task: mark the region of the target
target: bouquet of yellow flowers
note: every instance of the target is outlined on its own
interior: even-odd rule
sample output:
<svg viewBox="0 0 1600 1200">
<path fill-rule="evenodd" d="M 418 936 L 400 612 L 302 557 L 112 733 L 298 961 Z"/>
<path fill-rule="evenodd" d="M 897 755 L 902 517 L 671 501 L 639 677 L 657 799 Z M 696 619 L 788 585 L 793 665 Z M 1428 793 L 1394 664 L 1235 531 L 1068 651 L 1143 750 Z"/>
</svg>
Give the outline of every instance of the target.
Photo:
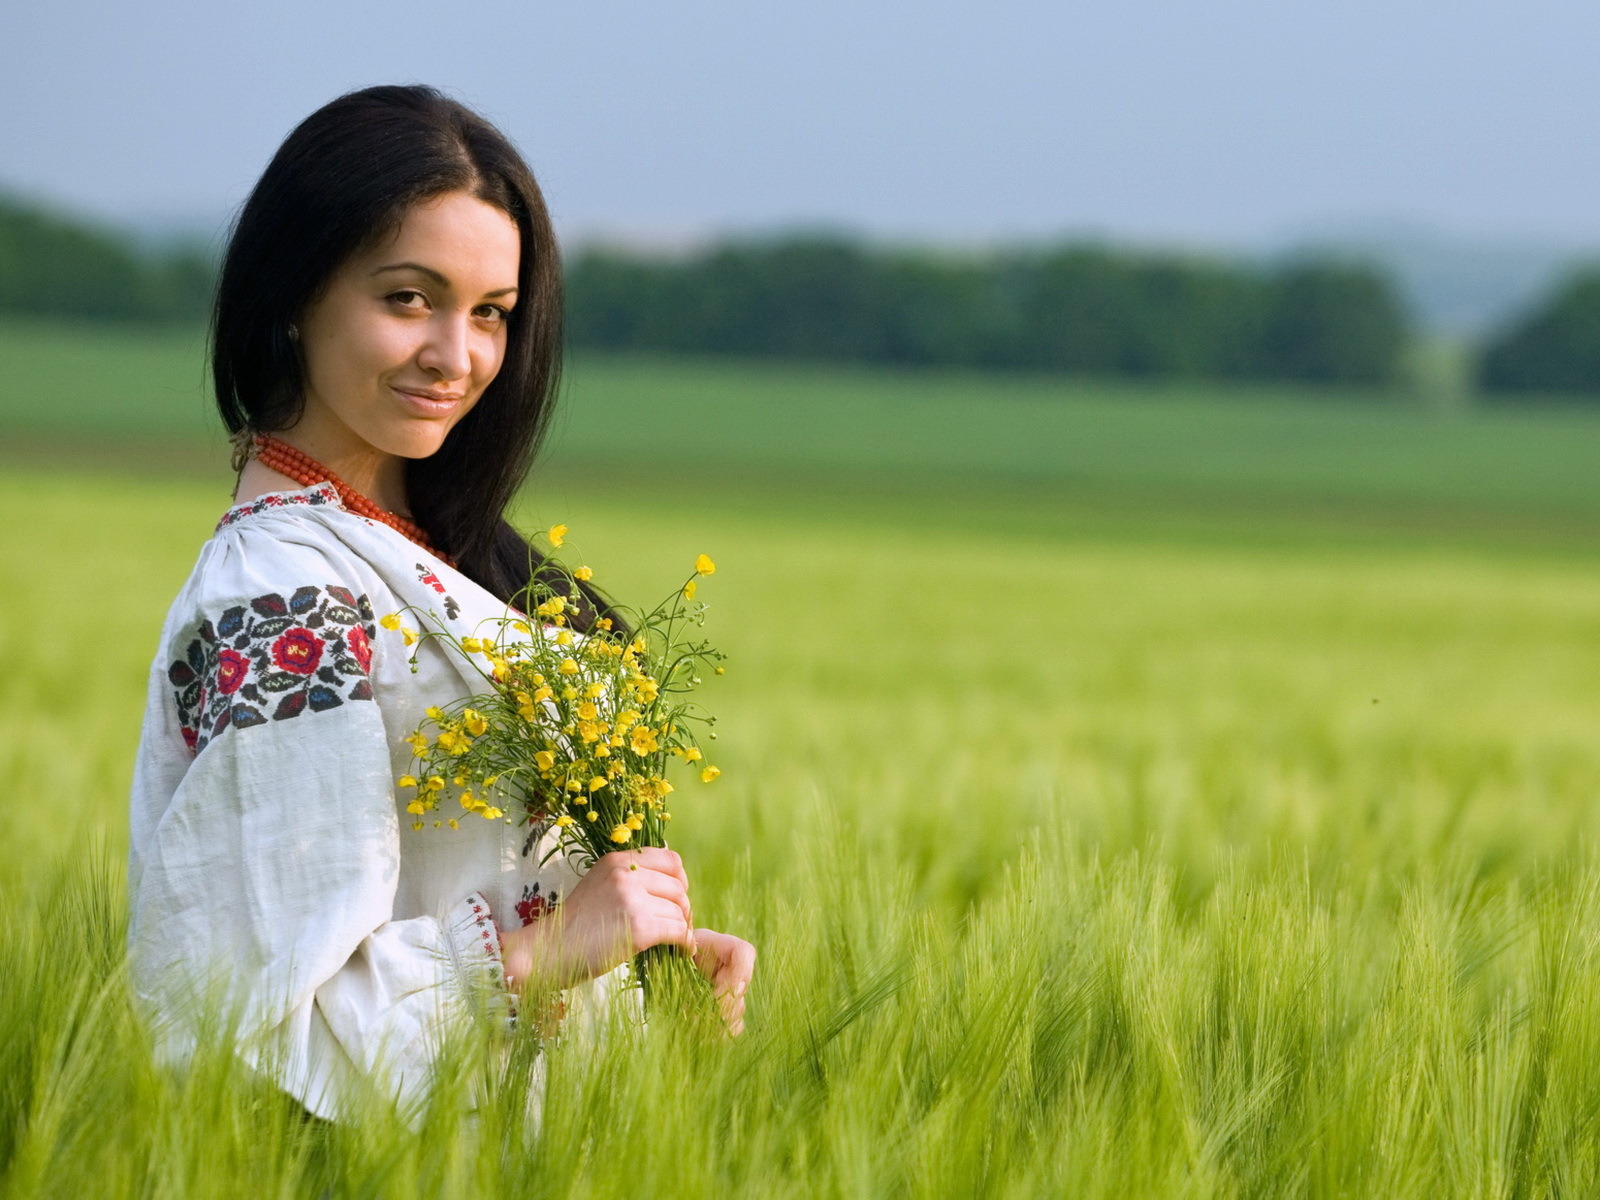
<svg viewBox="0 0 1600 1200">
<path fill-rule="evenodd" d="M 695 635 L 704 625 L 705 605 L 695 599 L 699 579 L 717 570 L 711 558 L 701 553 L 689 577 L 656 607 L 644 613 L 611 606 L 600 616 L 579 584 L 593 577 L 589 568 L 543 568 L 486 635 L 461 637 L 428 623 L 426 614 L 412 608 L 383 618 L 382 625 L 402 631 L 409 646 L 435 639 L 472 664 L 484 679 L 484 689 L 445 708 L 429 708 L 426 721 L 410 738 L 415 756 L 413 770 L 397 782 L 412 797 L 407 805 L 414 827 L 455 828 L 471 818 L 520 822 L 561 834 L 548 856 L 563 850 L 587 864 L 614 850 L 665 846 L 674 786 L 667 776 L 674 760 L 707 785 L 722 773 L 705 759 L 699 734 L 715 740 L 714 719 L 690 698 L 706 670 L 721 675 L 723 654 Z M 674 957 L 669 947 L 656 947 L 635 959 L 636 978 L 647 986 L 655 964 Z M 567 528 L 558 524 L 547 535 L 552 547 L 562 546 Z M 407 612 L 418 622 L 417 630 L 403 624 Z"/>
</svg>

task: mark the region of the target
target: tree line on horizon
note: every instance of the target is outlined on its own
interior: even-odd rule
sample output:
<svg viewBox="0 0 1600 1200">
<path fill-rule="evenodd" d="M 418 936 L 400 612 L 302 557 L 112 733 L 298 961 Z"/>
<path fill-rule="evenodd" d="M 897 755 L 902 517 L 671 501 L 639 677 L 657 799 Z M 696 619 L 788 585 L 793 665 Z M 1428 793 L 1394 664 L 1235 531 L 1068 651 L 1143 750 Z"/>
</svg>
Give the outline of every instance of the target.
<svg viewBox="0 0 1600 1200">
<path fill-rule="evenodd" d="M 178 245 L 144 251 L 123 233 L 63 215 L 43 206 L 0 194 L 0 314 L 96 321 L 195 322 L 208 315 L 217 267 L 207 250 L 197 245 Z"/>
<path fill-rule="evenodd" d="M 693 254 L 662 258 L 593 247 L 574 256 L 568 271 L 568 320 L 571 345 L 609 350 L 1068 373 L 1154 379 L 1299 381 L 1380 385 L 1396 378 L 1412 331 L 1389 282 L 1368 267 L 1334 262 L 1295 263 L 1270 273 L 1222 262 L 1085 245 L 1010 250 L 982 256 L 874 247 L 833 235 L 722 242 Z"/>
<path fill-rule="evenodd" d="M 590 246 L 570 256 L 567 274 L 567 337 L 574 349 L 1059 373 L 1157 380 L 1240 380 L 1376 386 L 1399 381 L 1416 331 L 1391 281 L 1374 266 L 1332 259 L 1292 261 L 1269 267 L 1178 254 L 1081 244 L 1013 248 L 983 255 L 876 246 L 835 234 L 721 241 L 688 254 L 664 255 Z M 0 315 L 192 324 L 207 315 L 217 264 L 205 249 L 192 244 L 144 250 L 123 234 L 0 194 Z M 1493 396 L 1564 393 L 1600 397 L 1600 268 L 1577 272 L 1543 304 L 1485 340 L 1478 353 L 1478 384 Z"/>
</svg>

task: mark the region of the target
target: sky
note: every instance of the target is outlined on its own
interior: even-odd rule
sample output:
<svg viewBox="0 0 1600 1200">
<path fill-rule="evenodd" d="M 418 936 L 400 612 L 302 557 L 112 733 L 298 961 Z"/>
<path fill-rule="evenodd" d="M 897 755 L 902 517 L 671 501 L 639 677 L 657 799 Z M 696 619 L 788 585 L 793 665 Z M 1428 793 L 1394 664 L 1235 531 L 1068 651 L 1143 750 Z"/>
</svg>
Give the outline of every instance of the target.
<svg viewBox="0 0 1600 1200">
<path fill-rule="evenodd" d="M 0 111 L 0 185 L 118 221 L 220 223 L 243 198 L 283 135 L 310 110 L 343 91 L 372 83 L 424 81 L 446 88 L 502 125 L 532 161 L 563 235 L 671 242 L 723 233 L 798 227 L 847 229 L 887 238 L 975 243 L 1069 235 L 1208 245 L 1253 245 L 1353 228 L 1416 228 L 1462 238 L 1600 244 L 1600 5 L 1591 0 L 970 0 L 512 3 L 171 0 L 7 0 L 0 15 L 8 78 Z"/>
</svg>

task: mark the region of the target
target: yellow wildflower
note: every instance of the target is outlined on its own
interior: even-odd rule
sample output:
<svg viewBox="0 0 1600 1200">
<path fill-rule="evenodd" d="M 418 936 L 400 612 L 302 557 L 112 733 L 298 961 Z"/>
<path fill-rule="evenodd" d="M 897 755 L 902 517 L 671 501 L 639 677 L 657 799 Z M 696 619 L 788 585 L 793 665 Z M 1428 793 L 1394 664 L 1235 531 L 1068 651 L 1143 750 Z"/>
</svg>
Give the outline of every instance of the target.
<svg viewBox="0 0 1600 1200">
<path fill-rule="evenodd" d="M 575 820 L 570 815 L 564 814 L 555 819 L 555 824 L 558 828 L 569 828 L 576 824 Z"/>
<path fill-rule="evenodd" d="M 631 814 L 625 823 L 628 828 L 633 831 L 638 831 L 642 829 L 643 823 L 642 818 L 637 814 Z"/>
<path fill-rule="evenodd" d="M 555 524 L 548 530 L 547 535 L 552 547 L 558 548 L 563 544 L 568 531 L 568 526 L 564 524 Z"/>
<path fill-rule="evenodd" d="M 631 838 L 632 834 L 630 830 L 624 825 L 618 825 L 611 831 L 610 838 L 613 842 L 621 844 L 628 842 Z"/>
<path fill-rule="evenodd" d="M 484 715 L 473 709 L 467 708 L 462 715 L 467 732 L 474 737 L 482 736 L 488 730 L 488 722 Z"/>
<path fill-rule="evenodd" d="M 444 781 L 442 776 L 434 775 L 427 778 L 423 786 L 424 790 L 430 792 L 437 792 L 442 790 L 444 786 Z"/>
<path fill-rule="evenodd" d="M 584 690 L 584 695 L 590 699 L 598 698 L 604 694 L 605 690 L 605 686 L 604 682 L 597 681 L 587 686 Z"/>
<path fill-rule="evenodd" d="M 603 736 L 604 728 L 603 723 L 585 720 L 578 723 L 577 732 L 584 743 L 595 743 Z"/>
<path fill-rule="evenodd" d="M 533 756 L 537 767 L 544 772 L 553 769 L 555 757 L 552 751 L 546 750 L 540 750 Z"/>
<path fill-rule="evenodd" d="M 404 788 L 417 788 L 418 782 L 414 776 L 408 774 L 400 777 L 397 781 L 397 786 Z"/>
<path fill-rule="evenodd" d="M 526 621 L 518 619 L 512 622 L 513 629 L 525 635 L 531 634 L 532 630 L 530 624 Z"/>
<path fill-rule="evenodd" d="M 606 617 L 596 619 L 595 623 L 596 627 L 602 630 L 608 631 L 612 629 L 614 624 L 613 619 Z"/>
<path fill-rule="evenodd" d="M 567 686 L 562 689 L 562 698 L 566 700 L 575 700 L 578 696 L 578 692 L 575 687 Z"/>
<path fill-rule="evenodd" d="M 540 703 L 550 699 L 553 695 L 553 689 L 548 686 L 540 686 L 535 692 L 532 698 L 533 703 Z"/>
<path fill-rule="evenodd" d="M 573 645 L 574 637 L 570 630 L 564 629 L 556 636 L 555 640 L 558 645 L 565 646 Z"/>
<path fill-rule="evenodd" d="M 566 658 L 561 663 L 558 669 L 561 674 L 569 676 L 578 674 L 579 667 L 576 661 L 571 658 Z"/>
<path fill-rule="evenodd" d="M 462 808 L 470 812 L 480 803 L 471 791 L 463 791 L 459 797 L 459 802 Z"/>
<path fill-rule="evenodd" d="M 503 810 L 491 806 L 480 809 L 480 815 L 486 819 L 491 820 L 499 819 L 504 816 Z"/>
<path fill-rule="evenodd" d="M 580 581 L 589 581 L 593 576 L 592 569 L 587 566 L 581 566 L 573 572 L 574 578 Z"/>
<path fill-rule="evenodd" d="M 636 754 L 643 755 L 655 752 L 659 746 L 656 731 L 650 726 L 641 724 L 634 726 L 630 734 L 629 740 L 631 747 Z"/>
<path fill-rule="evenodd" d="M 597 775 L 588 780 L 588 789 L 591 794 L 605 787 L 608 781 L 605 777 Z"/>
<path fill-rule="evenodd" d="M 708 765 L 701 773 L 700 778 L 703 783 L 710 783 L 720 776 L 721 772 L 719 768 L 713 765 Z"/>
<path fill-rule="evenodd" d="M 695 596 L 697 588 L 697 581 L 691 580 L 683 586 L 682 593 L 685 599 L 693 600 Z"/>
<path fill-rule="evenodd" d="M 696 747 L 691 747 L 684 751 L 684 761 L 689 762 L 699 761 L 702 757 L 702 752 Z"/>
<path fill-rule="evenodd" d="M 406 806 L 406 812 L 416 815 L 420 815 L 426 811 L 426 805 L 420 800 L 414 800 Z"/>
<path fill-rule="evenodd" d="M 419 820 L 420 821 L 414 821 L 411 826 L 412 830 L 417 831 L 423 829 L 423 822 Z"/>
<path fill-rule="evenodd" d="M 425 711 L 427 717 L 437 722 L 444 719 L 444 713 L 442 709 L 437 706 L 430 706 Z"/>
<path fill-rule="evenodd" d="M 428 745 L 428 739 L 420 731 L 409 736 L 406 740 L 413 750 L 415 754 L 419 756 L 426 752 Z"/>
<path fill-rule="evenodd" d="M 695 570 L 697 575 L 707 575 L 714 574 L 716 570 L 715 564 L 710 557 L 702 553 L 698 555 L 695 564 Z"/>
<path fill-rule="evenodd" d="M 417 633 L 413 630 L 409 628 L 402 628 L 401 631 L 404 643 L 407 647 L 416 644 L 419 639 Z"/>
<path fill-rule="evenodd" d="M 397 613 L 391 613 L 381 618 L 379 623 L 384 629 L 392 631 L 399 629 L 401 624 L 401 616 Z"/>
<path fill-rule="evenodd" d="M 459 829 L 459 822 L 454 818 L 450 818 L 448 821 L 448 825 L 452 830 Z"/>
<path fill-rule="evenodd" d="M 463 650 L 470 654 L 479 652 L 484 648 L 484 644 L 482 640 L 476 637 L 465 637 L 460 640 L 460 645 Z"/>
<path fill-rule="evenodd" d="M 595 720 L 598 716 L 598 708 L 591 702 L 586 701 L 578 706 L 577 713 L 580 719 L 589 720 Z"/>
<path fill-rule="evenodd" d="M 726 668 L 720 665 L 714 668 L 714 674 L 718 676 L 722 676 L 726 674 Z"/>
<path fill-rule="evenodd" d="M 597 811 L 591 810 L 586 812 L 586 818 L 590 823 L 597 821 L 599 815 Z"/>
<path fill-rule="evenodd" d="M 466 754 L 470 748 L 471 739 L 455 729 L 449 729 L 439 734 L 438 743 L 440 748 L 455 756 L 460 756 Z"/>
</svg>

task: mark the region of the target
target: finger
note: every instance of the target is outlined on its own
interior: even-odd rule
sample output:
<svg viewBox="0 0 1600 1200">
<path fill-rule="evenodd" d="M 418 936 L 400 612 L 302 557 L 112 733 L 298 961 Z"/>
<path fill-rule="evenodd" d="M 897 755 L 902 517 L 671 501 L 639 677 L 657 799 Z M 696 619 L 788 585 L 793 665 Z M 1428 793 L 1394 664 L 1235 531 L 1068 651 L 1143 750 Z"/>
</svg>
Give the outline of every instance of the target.
<svg viewBox="0 0 1600 1200">
<path fill-rule="evenodd" d="M 688 905 L 688 889 L 679 877 L 655 870 L 647 869 L 625 877 L 625 880 L 635 886 L 642 887 L 649 895 L 673 900 Z"/>
<path fill-rule="evenodd" d="M 723 958 L 719 948 L 719 936 L 712 931 L 703 929 L 695 929 L 695 935 L 697 948 L 695 956 L 695 965 L 709 981 L 714 981 L 717 973 L 722 968 Z"/>
<path fill-rule="evenodd" d="M 686 890 L 676 878 L 653 871 L 645 871 L 640 873 L 638 884 L 651 899 L 669 902 L 676 906 L 684 921 L 692 927 L 693 923 L 692 909 Z"/>
<path fill-rule="evenodd" d="M 725 1026 L 731 1036 L 738 1036 L 744 1029 L 745 1002 L 742 998 L 730 997 L 725 997 L 719 1002 L 721 1016 Z"/>
<path fill-rule="evenodd" d="M 712 979 L 714 990 L 725 991 L 733 995 L 743 996 L 753 976 L 756 954 L 755 947 L 749 942 L 726 935 L 716 935 L 716 944 L 720 959 Z"/>
<path fill-rule="evenodd" d="M 680 909 L 669 901 L 653 899 L 634 916 L 630 923 L 636 953 L 652 946 L 666 944 L 683 946 L 693 951 L 693 930 Z"/>
<path fill-rule="evenodd" d="M 617 857 L 627 859 L 631 864 L 677 877 L 686 889 L 689 885 L 689 881 L 680 856 L 675 852 L 665 848 L 647 847 L 634 851 L 618 852 Z"/>
</svg>

